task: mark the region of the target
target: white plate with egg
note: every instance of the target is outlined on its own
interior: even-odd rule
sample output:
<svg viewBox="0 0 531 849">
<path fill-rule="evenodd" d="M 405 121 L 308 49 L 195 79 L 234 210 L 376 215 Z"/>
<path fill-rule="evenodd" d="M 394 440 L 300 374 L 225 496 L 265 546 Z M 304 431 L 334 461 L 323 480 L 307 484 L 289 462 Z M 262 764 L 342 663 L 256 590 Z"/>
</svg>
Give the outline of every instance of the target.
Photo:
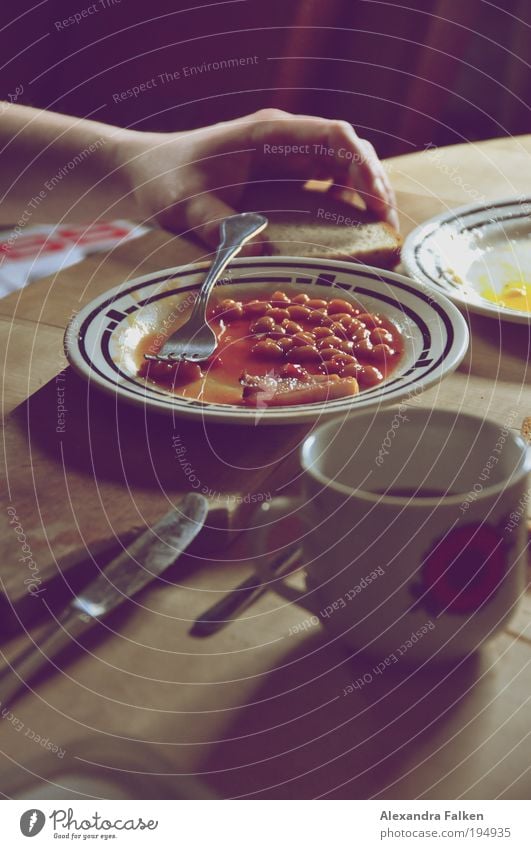
<svg viewBox="0 0 531 849">
<path fill-rule="evenodd" d="M 407 237 L 402 252 L 402 261 L 406 272 L 418 282 L 445 295 L 467 310 L 516 323 L 527 324 L 531 322 L 531 196 L 501 200 L 491 205 L 468 205 L 435 217 L 418 227 Z"/>
</svg>

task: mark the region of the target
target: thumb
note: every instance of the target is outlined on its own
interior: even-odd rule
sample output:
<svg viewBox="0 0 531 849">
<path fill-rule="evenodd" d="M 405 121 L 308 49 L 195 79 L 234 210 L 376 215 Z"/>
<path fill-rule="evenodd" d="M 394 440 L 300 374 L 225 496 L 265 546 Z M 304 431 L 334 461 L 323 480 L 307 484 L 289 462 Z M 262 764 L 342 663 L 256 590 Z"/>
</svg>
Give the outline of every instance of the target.
<svg viewBox="0 0 531 849">
<path fill-rule="evenodd" d="M 223 219 L 237 214 L 236 210 L 215 195 L 207 192 L 197 195 L 189 200 L 186 205 L 185 220 L 188 228 L 208 246 L 215 249 L 220 242 L 220 226 Z M 245 244 L 239 255 L 244 256 L 257 256 L 267 252 L 267 240 L 262 233 Z"/>
</svg>

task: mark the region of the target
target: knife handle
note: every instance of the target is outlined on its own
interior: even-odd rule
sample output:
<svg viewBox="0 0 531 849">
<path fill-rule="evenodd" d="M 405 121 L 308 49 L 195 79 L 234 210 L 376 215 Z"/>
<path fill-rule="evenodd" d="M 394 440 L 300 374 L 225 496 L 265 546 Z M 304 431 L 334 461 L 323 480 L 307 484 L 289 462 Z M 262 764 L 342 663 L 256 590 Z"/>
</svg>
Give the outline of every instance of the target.
<svg viewBox="0 0 531 849">
<path fill-rule="evenodd" d="M 13 659 L 7 667 L 0 672 L 0 707 L 3 709 L 25 690 L 31 680 L 40 672 L 49 668 L 50 661 L 71 644 L 73 639 L 78 637 L 95 623 L 95 618 L 83 612 L 70 608 L 65 611 L 56 619 L 37 644 L 32 644 Z"/>
</svg>

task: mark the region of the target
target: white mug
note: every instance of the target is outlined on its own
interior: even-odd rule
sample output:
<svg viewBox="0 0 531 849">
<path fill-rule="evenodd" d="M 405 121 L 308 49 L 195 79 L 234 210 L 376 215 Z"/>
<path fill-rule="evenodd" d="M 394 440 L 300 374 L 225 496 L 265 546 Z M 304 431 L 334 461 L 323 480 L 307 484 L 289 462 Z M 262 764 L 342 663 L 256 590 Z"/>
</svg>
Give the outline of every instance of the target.
<svg viewBox="0 0 531 849">
<path fill-rule="evenodd" d="M 309 607 L 335 635 L 355 650 L 373 655 L 382 669 L 398 662 L 445 661 L 471 653 L 501 629 L 514 610 L 524 588 L 527 539 L 526 512 L 530 458 L 525 441 L 506 427 L 462 413 L 401 408 L 368 413 L 322 424 L 303 443 L 301 454 L 305 493 L 301 507 L 308 527 L 303 536 Z"/>
</svg>

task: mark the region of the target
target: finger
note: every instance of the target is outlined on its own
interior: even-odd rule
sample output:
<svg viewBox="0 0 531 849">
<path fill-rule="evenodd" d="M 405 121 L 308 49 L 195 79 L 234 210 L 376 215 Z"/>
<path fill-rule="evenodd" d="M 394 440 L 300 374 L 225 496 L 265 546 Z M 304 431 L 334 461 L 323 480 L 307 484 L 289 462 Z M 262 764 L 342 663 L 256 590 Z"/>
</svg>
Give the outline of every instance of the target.
<svg viewBox="0 0 531 849">
<path fill-rule="evenodd" d="M 335 182 L 343 180 L 343 186 L 355 190 L 361 195 L 367 206 L 376 216 L 388 221 L 395 226 L 394 198 L 389 186 L 383 166 L 373 146 L 369 141 L 359 138 L 353 127 L 346 122 L 329 122 L 329 148 L 335 152 L 335 163 L 336 169 L 333 175 Z"/>
<path fill-rule="evenodd" d="M 383 183 L 387 202 L 390 207 L 394 209 L 396 206 L 396 198 L 394 190 L 392 187 L 387 171 L 384 165 L 378 157 L 374 146 L 367 140 L 361 140 L 363 147 L 365 151 L 367 160 L 371 163 L 373 171 L 376 177 L 379 177 Z"/>
<path fill-rule="evenodd" d="M 399 219 L 397 209 L 396 195 L 387 172 L 384 167 L 384 173 L 383 178 L 390 201 L 390 213 L 388 216 L 388 220 L 397 231 L 400 229 Z"/>
<path fill-rule="evenodd" d="M 384 166 L 382 178 L 386 187 L 388 195 L 394 207 L 396 207 L 396 195 L 388 174 Z"/>
<path fill-rule="evenodd" d="M 227 204 L 217 196 L 209 192 L 204 192 L 187 200 L 185 210 L 185 222 L 188 229 L 196 235 L 209 247 L 216 248 L 220 241 L 220 224 L 226 218 L 237 214 L 236 210 Z M 245 244 L 239 255 L 246 256 L 256 256 L 266 252 L 266 239 L 260 234 Z"/>
<path fill-rule="evenodd" d="M 357 137 L 355 132 L 351 133 L 347 126 L 344 130 L 344 144 L 349 144 L 348 150 L 351 155 L 351 163 L 349 177 L 349 183 L 360 192 L 364 199 L 368 209 L 395 226 L 396 222 L 396 213 L 394 209 L 394 196 L 389 184 L 382 162 L 380 161 L 372 144 L 368 141 Z"/>
<path fill-rule="evenodd" d="M 351 125 L 343 121 L 331 121 L 320 118 L 279 113 L 275 118 L 266 110 L 264 119 L 260 120 L 261 113 L 250 117 L 256 120 L 253 137 L 258 163 L 270 173 L 308 179 L 332 179 L 341 186 L 354 189 L 362 195 L 368 208 L 378 216 L 395 224 L 394 197 L 382 165 L 372 145 L 359 137 Z M 250 133 L 249 123 L 240 124 L 240 132 Z"/>
</svg>

